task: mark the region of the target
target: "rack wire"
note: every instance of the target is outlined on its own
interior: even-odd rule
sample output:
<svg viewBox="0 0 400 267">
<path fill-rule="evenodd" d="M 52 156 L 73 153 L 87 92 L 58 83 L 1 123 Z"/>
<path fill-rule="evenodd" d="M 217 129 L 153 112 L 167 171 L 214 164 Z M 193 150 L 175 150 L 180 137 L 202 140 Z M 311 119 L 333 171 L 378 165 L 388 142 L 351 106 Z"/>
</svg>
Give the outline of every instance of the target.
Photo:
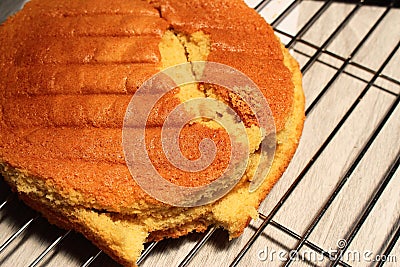
<svg viewBox="0 0 400 267">
<path fill-rule="evenodd" d="M 308 161 L 283 195 L 269 213 L 259 212 L 260 223 L 248 240 L 240 249 L 229 266 L 247 265 L 242 261 L 250 249 L 265 231 L 266 227 L 272 227 L 297 242 L 295 246 L 290 252 L 296 255 L 305 247 L 312 250 L 321 255 L 328 261 L 330 266 L 352 266 L 342 258 L 364 224 L 371 215 L 372 210 L 377 204 L 383 193 L 395 176 L 400 164 L 400 149 L 397 150 L 397 156 L 390 163 L 383 177 L 344 239 L 344 246 L 340 247 L 333 253 L 316 244 L 310 240 L 310 236 L 337 197 L 342 191 L 359 165 L 399 106 L 400 92 L 395 92 L 377 83 L 378 78 L 399 86 L 399 79 L 383 73 L 385 68 L 395 56 L 400 47 L 400 35 L 397 44 L 392 47 L 390 52 L 378 68 L 374 68 L 358 63 L 353 60 L 391 11 L 400 6 L 400 1 L 376 1 L 372 0 L 338 1 L 324 1 L 316 11 L 294 35 L 282 30 L 277 26 L 295 10 L 298 6 L 307 1 L 295 0 L 290 3 L 271 23 L 277 33 L 290 39 L 286 44 L 287 48 L 308 59 L 301 69 L 303 74 L 307 73 L 315 63 L 323 64 L 333 69 L 335 73 L 307 107 L 305 115 L 310 115 L 340 77 L 345 75 L 365 83 L 364 87 L 327 137 Z M 280 223 L 275 220 L 276 216 L 312 167 L 318 160 L 340 130 L 359 105 L 371 88 L 375 88 L 393 96 L 394 100 L 355 157 L 348 166 L 334 189 L 325 202 L 314 216 L 311 222 L 303 233 L 299 233 Z M 383 11 L 346 58 L 329 50 L 328 47 L 351 21 L 360 9 L 365 6 L 379 6 Z M 352 8 L 320 46 L 303 38 L 321 17 L 336 2 L 344 2 Z M 10 244 L 17 242 L 26 231 L 37 223 L 40 217 L 37 213 L 31 212 L 25 220 L 0 246 L 0 265 L 12 252 L 5 253 Z M 45 265 L 47 259 L 52 252 L 62 245 L 69 236 L 77 234 L 68 231 L 58 232 L 40 254 L 33 260 L 29 266 Z M 0 226 L 5 216 L 16 212 L 14 205 L 18 200 L 1 178 L 0 185 Z M 199 254 L 205 244 L 214 238 L 217 231 L 216 227 L 210 227 L 180 262 L 179 267 L 188 266 L 193 259 Z M 384 242 L 382 256 L 389 256 L 400 238 L 400 223 L 392 225 L 393 233 Z M 94 266 L 106 257 L 102 251 L 92 247 L 91 256 L 81 259 L 81 267 Z M 159 246 L 159 242 L 148 243 L 137 264 L 141 265 L 152 253 Z M 346 70 L 349 65 L 372 75 L 370 79 L 359 76 Z M 262 12 L 273 0 L 264 0 L 253 6 L 257 12 Z M 313 49 L 314 53 L 308 53 L 296 48 L 295 44 L 301 44 Z M 323 54 L 340 62 L 338 67 L 322 59 Z M 295 258 L 291 257 L 281 264 L 288 266 L 293 264 Z M 377 266 L 383 266 L 386 262 L 381 259 L 376 262 Z M 77 242 L 82 242 L 83 238 L 79 236 Z M 50 228 L 50 224 L 44 227 Z"/>
</svg>

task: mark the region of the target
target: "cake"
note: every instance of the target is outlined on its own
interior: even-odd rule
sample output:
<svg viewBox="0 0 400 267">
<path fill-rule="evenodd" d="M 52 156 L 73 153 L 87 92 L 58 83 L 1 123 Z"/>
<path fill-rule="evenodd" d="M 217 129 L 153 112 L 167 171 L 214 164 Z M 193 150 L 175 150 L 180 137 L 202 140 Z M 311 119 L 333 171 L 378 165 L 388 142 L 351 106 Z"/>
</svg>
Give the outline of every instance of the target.
<svg viewBox="0 0 400 267">
<path fill-rule="evenodd" d="M 108 1 L 104 0 L 68 1 L 32 0 L 20 11 L 0 26 L 0 126 L 0 169 L 4 178 L 21 199 L 59 227 L 80 232 L 106 253 L 123 265 L 134 266 L 146 242 L 182 236 L 194 231 L 203 232 L 211 225 L 222 227 L 228 231 L 231 238 L 239 237 L 252 218 L 257 218 L 257 208 L 286 169 L 297 147 L 304 122 L 304 98 L 298 64 L 280 42 L 269 25 L 252 9 L 240 0 L 151 1 L 125 0 Z M 249 163 L 237 184 L 224 196 L 204 205 L 178 206 L 155 199 L 139 186 L 127 165 L 123 142 L 124 119 L 131 99 L 144 83 L 161 71 L 179 64 L 197 61 L 217 62 L 236 69 L 251 79 L 266 99 L 273 117 L 276 141 L 275 154 L 267 176 L 255 191 L 249 189 L 265 133 L 242 98 L 232 93 L 228 88 L 202 83 L 178 86 L 163 96 L 157 103 L 147 121 L 144 140 L 154 166 L 163 178 L 178 186 L 193 187 L 204 186 L 218 179 L 230 160 L 229 134 L 217 123 L 199 118 L 184 126 L 179 139 L 182 152 L 188 159 L 199 159 L 198 145 L 205 136 L 216 144 L 216 159 L 203 171 L 193 173 L 175 168 L 162 153 L 161 130 L 166 117 L 176 106 L 194 98 L 212 98 L 224 103 L 237 113 L 248 134 Z M 194 75 L 205 70 L 193 69 Z"/>
</svg>

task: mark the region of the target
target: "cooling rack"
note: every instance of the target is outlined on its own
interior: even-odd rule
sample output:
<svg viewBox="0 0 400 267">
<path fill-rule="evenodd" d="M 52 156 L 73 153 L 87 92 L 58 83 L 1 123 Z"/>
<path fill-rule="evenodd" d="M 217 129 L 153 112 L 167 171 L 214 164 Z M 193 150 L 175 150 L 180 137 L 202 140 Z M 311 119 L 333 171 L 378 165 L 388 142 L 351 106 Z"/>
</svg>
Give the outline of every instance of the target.
<svg viewBox="0 0 400 267">
<path fill-rule="evenodd" d="M 400 159 L 400 63 L 400 1 L 295 1 L 267 0 L 246 2 L 264 16 L 300 63 L 307 102 L 306 107 L 307 118 L 302 139 L 295 156 L 286 172 L 259 209 L 259 220 L 253 220 L 240 238 L 228 242 L 227 233 L 212 226 L 205 234 L 192 234 L 185 238 L 149 243 L 138 262 L 140 266 L 381 266 L 398 266 L 400 259 L 400 173 L 399 169 Z M 24 205 L 1 179 L 0 184 L 0 266 L 119 266 L 80 235 L 73 232 L 59 229 L 49 224 L 35 212 Z M 13 7 L 0 10 L 0 15 L 4 17 L 17 10 Z M 271 15 L 270 7 L 279 3 L 280 10 Z M 297 27 L 292 27 L 295 20 Z"/>
</svg>

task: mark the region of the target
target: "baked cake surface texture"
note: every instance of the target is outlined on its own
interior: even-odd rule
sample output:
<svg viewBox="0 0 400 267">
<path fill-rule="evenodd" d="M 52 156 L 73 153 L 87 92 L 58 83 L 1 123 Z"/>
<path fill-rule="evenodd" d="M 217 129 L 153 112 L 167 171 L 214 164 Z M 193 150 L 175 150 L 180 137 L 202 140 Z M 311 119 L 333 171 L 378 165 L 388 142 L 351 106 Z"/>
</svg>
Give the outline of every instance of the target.
<svg viewBox="0 0 400 267">
<path fill-rule="evenodd" d="M 171 237 L 179 237 L 193 231 L 205 231 L 209 225 L 221 226 L 227 230 L 232 238 L 239 236 L 252 218 L 257 218 L 257 208 L 287 167 L 297 147 L 304 121 L 304 100 L 298 64 L 281 44 L 270 26 L 253 10 L 240 0 L 196 1 L 169 1 L 107 0 L 69 1 L 31 0 L 23 9 L 0 26 L 0 126 L 0 164 L 3 177 L 27 204 L 39 211 L 51 222 L 61 227 L 77 230 L 121 264 L 134 267 L 145 242 Z M 145 140 L 150 159 L 161 176 L 172 183 L 182 186 L 202 186 L 216 180 L 225 169 L 230 159 L 229 134 L 218 124 L 200 119 L 183 127 L 179 138 L 181 151 L 189 159 L 199 159 L 198 145 L 204 137 L 213 140 L 217 147 L 216 160 L 201 172 L 195 173 L 180 170 L 171 164 L 163 153 L 160 139 L 163 123 L 170 112 L 178 105 L 192 98 L 203 97 L 219 99 L 236 111 L 244 122 L 249 138 L 249 164 L 245 173 L 236 186 L 224 197 L 212 203 L 194 207 L 182 207 L 169 205 L 155 199 L 142 190 L 133 178 L 126 164 L 122 140 L 122 131 L 125 113 L 132 97 L 145 81 L 160 71 L 173 65 L 202 60 L 226 64 L 242 72 L 254 81 L 267 100 L 274 118 L 276 130 L 276 151 L 268 176 L 256 191 L 250 192 L 249 187 L 259 156 L 261 138 L 259 126 L 243 101 L 224 87 L 202 84 L 191 84 L 178 87 L 169 92 L 158 101 L 147 121 Z M 201 73 L 202 69 L 192 69 L 193 75 Z"/>
</svg>

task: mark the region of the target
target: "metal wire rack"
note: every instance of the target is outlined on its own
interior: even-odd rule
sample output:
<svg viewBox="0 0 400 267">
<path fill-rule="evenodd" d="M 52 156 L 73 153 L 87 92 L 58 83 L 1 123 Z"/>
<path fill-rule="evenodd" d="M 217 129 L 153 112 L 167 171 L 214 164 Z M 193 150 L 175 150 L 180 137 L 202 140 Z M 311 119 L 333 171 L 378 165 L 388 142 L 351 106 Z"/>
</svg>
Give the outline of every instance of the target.
<svg viewBox="0 0 400 267">
<path fill-rule="evenodd" d="M 398 139 L 393 142 L 394 156 L 381 158 L 387 166 L 364 204 L 360 204 L 360 209 L 341 241 L 333 252 L 312 241 L 312 235 L 339 197 L 343 193 L 360 166 L 384 130 L 395 121 L 400 99 L 400 75 L 384 72 L 389 64 L 399 67 L 398 59 L 400 43 L 400 31 L 394 31 L 394 42 L 384 42 L 385 48 L 379 47 L 388 51 L 380 64 L 372 66 L 357 59 L 358 54 L 368 44 L 390 14 L 400 6 L 400 1 L 376 1 L 372 0 L 346 1 L 317 1 L 319 5 L 303 23 L 299 30 L 293 33 L 280 28 L 280 24 L 293 14 L 296 9 L 308 2 L 316 1 L 292 1 L 274 17 L 271 23 L 275 30 L 286 41 L 286 47 L 292 50 L 297 57 L 304 58 L 301 69 L 304 76 L 317 64 L 330 69 L 332 74 L 307 103 L 306 116 L 312 116 L 316 109 L 324 105 L 323 101 L 343 76 L 361 83 L 362 87 L 323 138 L 318 142 L 318 146 L 300 166 L 298 171 L 281 195 L 270 208 L 260 209 L 258 221 L 251 224 L 249 232 L 237 246 L 230 262 L 224 262 L 224 266 L 255 266 L 246 261 L 251 249 L 268 228 L 273 228 L 286 237 L 294 240 L 294 247 L 285 247 L 287 252 L 292 253 L 290 257 L 281 262 L 273 262 L 273 265 L 288 266 L 294 264 L 302 250 L 307 249 L 315 252 L 322 257 L 318 264 L 309 259 L 300 259 L 308 266 L 352 266 L 353 263 L 343 257 L 349 249 L 366 222 L 374 216 L 374 210 L 385 193 L 399 174 L 398 169 L 400 162 L 400 144 Z M 58 254 L 62 249 L 65 257 L 74 256 L 76 266 L 109 266 L 115 264 L 103 253 L 79 235 L 70 231 L 64 231 L 50 225 L 35 212 L 23 206 L 1 178 L 0 183 L 0 229 L 7 229 L 0 242 L 0 265 L 7 265 L 9 258 L 18 253 L 23 257 L 28 253 L 36 254 L 28 266 L 54 265 Z M 371 132 L 360 144 L 353 158 L 342 167 L 342 171 L 323 203 L 304 227 L 304 231 L 297 231 L 278 220 L 277 216 L 309 173 L 321 159 L 328 148 L 346 125 L 370 92 L 376 89 L 380 93 L 388 95 L 390 99 L 389 104 L 372 128 Z M 360 11 L 367 7 L 371 7 L 379 14 L 364 31 L 360 39 L 346 55 L 333 51 L 330 47 L 350 24 Z M 317 23 L 335 5 L 346 5 L 347 12 L 320 44 L 306 37 L 308 32 L 316 27 Z M 178 266 L 188 266 L 201 252 L 206 245 L 221 237 L 221 231 L 212 226 L 204 235 L 195 235 L 193 243 L 180 259 Z M 387 259 L 399 244 L 400 232 L 399 216 L 391 226 L 389 233 L 380 244 L 380 259 L 373 262 L 376 266 L 389 265 Z M 148 243 L 138 262 L 139 266 L 143 264 L 152 256 L 157 249 L 168 241 Z M 18 252 L 19 245 L 35 238 L 41 245 L 38 252 Z M 262 14 L 275 0 L 266 0 L 252 4 L 256 11 Z M 26 265 L 23 260 L 17 261 L 17 265 Z M 392 199 L 399 202 L 398 193 Z"/>
</svg>

